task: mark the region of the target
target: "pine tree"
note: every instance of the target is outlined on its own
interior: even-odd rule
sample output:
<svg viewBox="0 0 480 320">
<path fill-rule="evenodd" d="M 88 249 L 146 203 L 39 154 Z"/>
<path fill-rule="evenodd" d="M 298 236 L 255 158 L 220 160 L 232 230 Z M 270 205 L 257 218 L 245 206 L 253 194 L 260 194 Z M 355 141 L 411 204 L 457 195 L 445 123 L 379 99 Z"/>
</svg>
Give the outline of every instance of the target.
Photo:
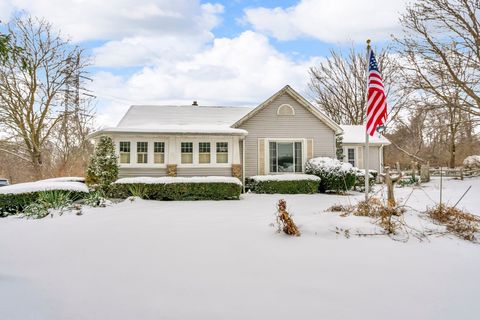
<svg viewBox="0 0 480 320">
<path fill-rule="evenodd" d="M 118 176 L 118 158 L 115 152 L 115 148 L 112 138 L 105 136 L 101 136 L 98 144 L 87 168 L 86 176 L 86 180 L 89 185 L 96 185 L 104 190 L 113 182 L 117 180 Z"/>
</svg>

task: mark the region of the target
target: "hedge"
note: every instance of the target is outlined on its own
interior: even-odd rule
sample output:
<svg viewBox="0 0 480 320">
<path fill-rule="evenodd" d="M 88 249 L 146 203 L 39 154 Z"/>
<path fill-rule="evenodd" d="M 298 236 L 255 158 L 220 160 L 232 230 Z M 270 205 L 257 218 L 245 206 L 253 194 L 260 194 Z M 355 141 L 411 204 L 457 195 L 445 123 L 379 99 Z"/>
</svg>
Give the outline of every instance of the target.
<svg viewBox="0 0 480 320">
<path fill-rule="evenodd" d="M 111 185 L 108 193 L 108 197 L 125 199 L 131 196 L 137 196 L 144 199 L 157 200 L 222 200 L 239 199 L 242 190 L 242 186 L 236 183 L 214 182 L 195 183 L 115 183 Z"/>
<path fill-rule="evenodd" d="M 319 158 L 314 158 L 307 161 L 305 173 L 315 175 L 321 178 L 321 180 L 318 191 L 322 193 L 329 192 L 341 193 L 350 190 L 354 187 L 356 179 L 356 171 L 358 170 L 348 163 L 344 163 L 336 159 L 325 157 L 317 157 Z"/>
<path fill-rule="evenodd" d="M 29 205 L 37 201 L 41 193 L 46 193 L 54 191 L 57 192 L 62 192 L 66 193 L 71 200 L 74 201 L 84 198 L 88 193 L 83 192 L 64 190 L 48 190 L 46 191 L 39 191 L 26 193 L 12 194 L 0 194 L 0 217 L 4 217 L 10 215 L 20 213 Z"/>
<path fill-rule="evenodd" d="M 264 177 L 266 179 L 258 179 L 263 177 L 259 176 L 259 178 L 251 177 L 246 179 L 246 187 L 251 191 L 255 193 L 272 194 L 312 194 L 317 193 L 320 183 L 320 179 L 312 179 L 312 177 L 301 178 L 289 180 L 287 179 L 277 179 L 269 180 L 268 177 Z"/>
</svg>

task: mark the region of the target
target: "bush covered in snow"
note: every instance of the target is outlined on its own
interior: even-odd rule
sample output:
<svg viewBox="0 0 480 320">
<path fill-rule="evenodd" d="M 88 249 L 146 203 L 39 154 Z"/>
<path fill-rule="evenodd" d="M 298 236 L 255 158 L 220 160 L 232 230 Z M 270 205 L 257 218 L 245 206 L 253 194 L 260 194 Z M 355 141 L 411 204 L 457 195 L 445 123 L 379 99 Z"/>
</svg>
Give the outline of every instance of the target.
<svg viewBox="0 0 480 320">
<path fill-rule="evenodd" d="M 51 208 L 56 207 L 59 202 L 58 199 L 65 197 L 72 201 L 85 197 L 89 192 L 88 188 L 84 183 L 76 182 L 71 182 L 44 180 L 34 182 L 15 184 L 0 188 L 0 216 L 5 216 L 22 212 L 29 206 L 34 203 L 40 202 L 44 203 L 47 208 Z"/>
<path fill-rule="evenodd" d="M 356 190 L 360 190 L 361 191 L 365 189 L 365 169 L 357 169 L 356 175 L 355 188 Z M 376 179 L 378 175 L 378 171 L 370 169 L 369 172 L 369 185 L 373 185 L 376 181 Z"/>
<path fill-rule="evenodd" d="M 473 156 L 468 156 L 468 157 L 464 159 L 463 164 L 464 168 L 468 170 L 473 170 L 480 169 L 480 155 L 471 155 Z"/>
<path fill-rule="evenodd" d="M 114 181 L 118 179 L 118 158 L 115 152 L 115 148 L 112 138 L 105 136 L 101 136 L 98 144 L 96 147 L 86 171 L 86 182 L 90 185 L 97 186 L 103 189 L 107 189 Z"/>
<path fill-rule="evenodd" d="M 317 193 L 319 188 L 320 178 L 314 175 L 298 174 L 284 174 L 280 175 L 269 175 L 253 176 L 246 179 L 246 185 L 249 190 L 256 193 L 277 194 L 308 194 Z"/>
<path fill-rule="evenodd" d="M 125 199 L 131 196 L 137 196 L 145 199 L 160 200 L 220 200 L 239 199 L 242 189 L 242 183 L 237 178 L 231 177 L 163 177 L 159 178 L 143 177 L 136 177 L 134 178 L 125 178 L 117 180 L 110 188 L 108 195 L 113 198 L 120 198 Z"/>
<path fill-rule="evenodd" d="M 312 174 L 320 177 L 319 192 L 341 192 L 349 190 L 355 185 L 357 169 L 350 164 L 342 162 L 336 159 L 325 157 L 312 158 L 307 162 L 305 172 L 308 174 Z"/>
</svg>

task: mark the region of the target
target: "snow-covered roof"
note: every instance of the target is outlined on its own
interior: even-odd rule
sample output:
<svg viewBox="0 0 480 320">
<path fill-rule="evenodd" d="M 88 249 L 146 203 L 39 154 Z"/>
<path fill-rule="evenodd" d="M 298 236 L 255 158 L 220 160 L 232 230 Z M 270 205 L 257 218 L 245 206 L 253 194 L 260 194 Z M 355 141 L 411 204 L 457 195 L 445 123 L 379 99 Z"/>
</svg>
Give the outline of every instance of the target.
<svg viewBox="0 0 480 320">
<path fill-rule="evenodd" d="M 364 125 L 340 125 L 344 132 L 343 135 L 343 144 L 365 144 L 365 134 L 366 130 Z M 391 145 L 390 141 L 382 135 L 376 132 L 374 136 L 370 136 L 369 141 L 370 144 L 385 145 Z"/>
<path fill-rule="evenodd" d="M 249 112 L 252 108 L 243 107 L 203 106 L 184 105 L 186 106 L 162 105 L 132 105 L 116 127 L 106 128 L 98 132 L 121 132 L 144 133 L 169 133 L 192 134 L 200 133 L 221 134 L 230 134 L 245 135 L 248 133 L 244 130 L 231 127 L 235 122 Z"/>
</svg>

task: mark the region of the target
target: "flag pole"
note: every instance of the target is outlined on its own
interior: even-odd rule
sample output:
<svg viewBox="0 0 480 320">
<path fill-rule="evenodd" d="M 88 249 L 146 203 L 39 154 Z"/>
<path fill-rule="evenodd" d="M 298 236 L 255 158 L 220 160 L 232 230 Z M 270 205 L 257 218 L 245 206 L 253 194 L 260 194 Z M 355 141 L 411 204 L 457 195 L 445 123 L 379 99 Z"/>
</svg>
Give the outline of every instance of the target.
<svg viewBox="0 0 480 320">
<path fill-rule="evenodd" d="M 365 157 L 364 155 L 365 163 L 365 177 L 364 175 L 365 183 L 365 201 L 368 201 L 369 189 L 369 136 L 367 128 L 367 122 L 368 110 L 367 106 L 368 102 L 368 80 L 369 60 L 369 56 L 371 48 L 370 44 L 371 40 L 369 39 L 365 42 L 367 42 L 367 55 L 366 64 L 367 72 L 366 91 L 365 98 L 366 96 L 365 103 Z"/>
</svg>

